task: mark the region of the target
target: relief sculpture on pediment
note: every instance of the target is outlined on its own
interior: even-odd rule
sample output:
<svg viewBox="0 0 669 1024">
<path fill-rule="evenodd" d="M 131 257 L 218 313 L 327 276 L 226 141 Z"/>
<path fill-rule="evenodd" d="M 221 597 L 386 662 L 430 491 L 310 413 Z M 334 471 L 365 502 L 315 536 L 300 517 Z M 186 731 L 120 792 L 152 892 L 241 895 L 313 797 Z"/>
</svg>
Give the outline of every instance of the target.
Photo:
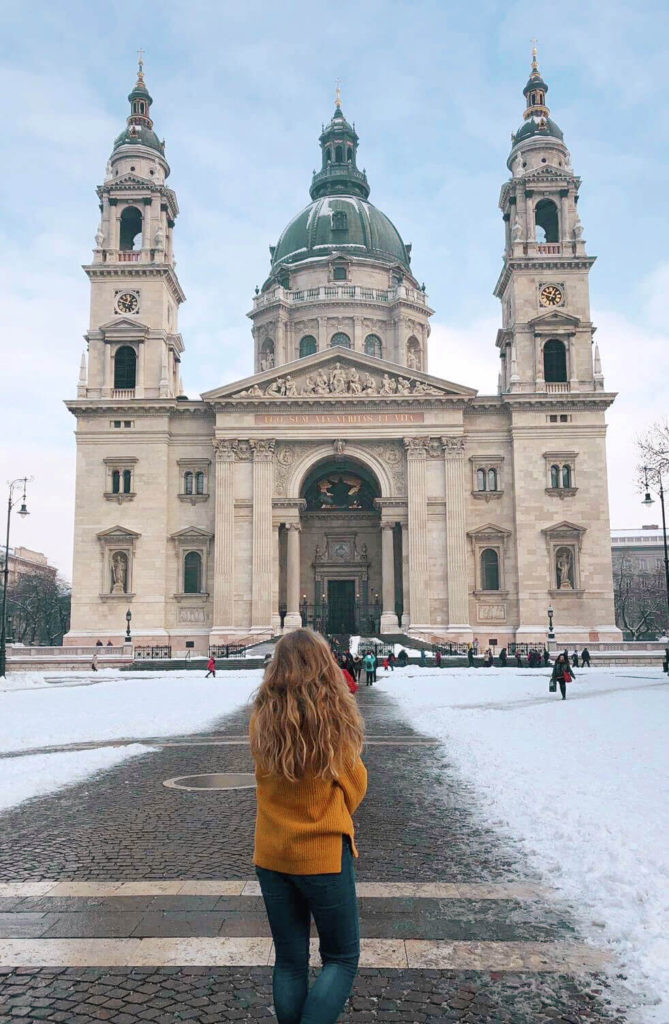
<svg viewBox="0 0 669 1024">
<path fill-rule="evenodd" d="M 444 393 L 439 389 L 413 377 L 398 376 L 386 373 L 379 377 L 353 366 L 348 366 L 337 361 L 331 369 L 320 367 L 307 375 L 301 380 L 296 380 L 290 373 L 284 377 L 277 377 L 265 384 L 256 384 L 238 393 L 238 397 L 266 397 L 270 398 L 320 396 L 380 396 L 439 395 Z"/>
</svg>

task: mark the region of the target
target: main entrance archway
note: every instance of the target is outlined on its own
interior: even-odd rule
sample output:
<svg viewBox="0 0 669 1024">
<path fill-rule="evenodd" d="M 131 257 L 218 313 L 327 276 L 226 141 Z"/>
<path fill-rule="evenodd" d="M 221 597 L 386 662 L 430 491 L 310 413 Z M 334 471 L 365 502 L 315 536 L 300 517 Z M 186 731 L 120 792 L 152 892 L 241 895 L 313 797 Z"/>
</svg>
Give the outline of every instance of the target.
<svg viewBox="0 0 669 1024">
<path fill-rule="evenodd" d="M 359 459 L 332 454 L 323 458 L 311 466 L 302 481 L 299 493 L 299 524 L 289 524 L 280 536 L 281 552 L 280 564 L 287 567 L 285 577 L 282 569 L 281 590 L 283 600 L 290 604 L 290 590 L 296 583 L 295 575 L 299 571 L 299 614 L 302 623 L 328 634 L 352 633 L 375 634 L 380 632 L 383 612 L 390 612 L 390 618 L 402 612 L 401 547 L 401 530 L 391 523 L 387 538 L 383 537 L 380 484 L 374 472 Z M 299 570 L 295 565 L 295 550 L 299 545 Z M 291 615 L 288 626 L 295 625 Z M 384 567 L 387 578 L 384 591 Z"/>
</svg>

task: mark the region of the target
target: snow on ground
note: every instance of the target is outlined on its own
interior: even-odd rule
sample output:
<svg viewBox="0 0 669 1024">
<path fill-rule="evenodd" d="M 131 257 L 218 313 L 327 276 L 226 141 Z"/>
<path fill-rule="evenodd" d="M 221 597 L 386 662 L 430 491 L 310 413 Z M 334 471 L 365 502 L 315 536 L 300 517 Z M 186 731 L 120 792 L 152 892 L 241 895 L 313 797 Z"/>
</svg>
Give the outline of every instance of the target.
<svg viewBox="0 0 669 1024">
<path fill-rule="evenodd" d="M 177 735 L 204 730 L 220 717 L 235 710 L 247 702 L 261 680 L 261 670 L 223 671 L 205 680 L 203 672 L 189 671 L 178 673 L 121 673 L 115 669 L 95 673 L 26 673 L 7 676 L 11 686 L 0 692 L 0 753 L 72 743 Z M 31 797 L 48 793 L 118 764 L 125 759 L 148 752 L 150 748 L 139 744 L 131 744 L 122 748 L 61 752 L 0 759 L 0 811 Z M 55 678 L 63 681 L 50 685 L 46 680 Z"/>
<path fill-rule="evenodd" d="M 0 812 L 16 805 L 27 799 L 49 793 L 64 786 L 76 784 L 93 774 L 114 767 L 126 759 L 150 752 L 151 748 L 137 743 L 123 748 L 106 748 L 72 752 L 63 752 L 39 755 L 26 755 L 0 761 Z"/>
<path fill-rule="evenodd" d="M 577 669 L 577 679 L 567 687 L 567 701 L 548 691 L 549 670 L 409 668 L 379 677 L 379 686 L 393 696 L 415 728 L 442 741 L 447 756 L 465 778 L 476 783 L 487 819 L 520 840 L 532 865 L 573 906 L 584 933 L 595 943 L 607 946 L 619 957 L 636 1000 L 644 992 L 654 1005 L 644 1005 L 637 1021 L 669 1023 L 669 746 L 667 739 L 669 680 L 658 668 Z"/>
<path fill-rule="evenodd" d="M 0 751 L 12 751 L 84 741 L 98 741 L 184 734 L 203 729 L 219 717 L 236 709 L 247 701 L 261 681 L 262 670 L 219 671 L 215 677 L 205 678 L 205 671 L 123 673 L 112 669 L 93 674 L 62 674 L 57 677 L 71 680 L 72 684 L 39 685 L 39 674 L 31 673 L 30 687 L 0 692 Z M 43 673 L 41 679 L 54 678 L 54 673 Z M 89 680 L 92 685 L 81 685 L 82 680 Z"/>
</svg>

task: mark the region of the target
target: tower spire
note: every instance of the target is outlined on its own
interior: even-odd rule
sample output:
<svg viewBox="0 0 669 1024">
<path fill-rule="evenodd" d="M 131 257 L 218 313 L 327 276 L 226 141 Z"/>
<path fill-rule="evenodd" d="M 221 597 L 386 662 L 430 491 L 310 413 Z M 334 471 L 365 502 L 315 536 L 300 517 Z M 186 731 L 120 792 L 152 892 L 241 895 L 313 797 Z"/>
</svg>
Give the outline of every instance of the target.
<svg viewBox="0 0 669 1024">
<path fill-rule="evenodd" d="M 335 105 L 336 110 L 341 111 L 342 104 L 341 95 L 340 79 L 336 80 Z"/>
<path fill-rule="evenodd" d="M 347 121 L 342 110 L 340 81 L 337 80 L 334 113 L 330 121 L 323 129 L 319 139 L 322 152 L 322 168 L 314 173 L 310 193 L 312 200 L 327 195 L 356 195 L 366 199 L 370 191 L 365 172 L 358 169 L 356 163 L 358 142 L 359 140 L 354 126 Z"/>
</svg>

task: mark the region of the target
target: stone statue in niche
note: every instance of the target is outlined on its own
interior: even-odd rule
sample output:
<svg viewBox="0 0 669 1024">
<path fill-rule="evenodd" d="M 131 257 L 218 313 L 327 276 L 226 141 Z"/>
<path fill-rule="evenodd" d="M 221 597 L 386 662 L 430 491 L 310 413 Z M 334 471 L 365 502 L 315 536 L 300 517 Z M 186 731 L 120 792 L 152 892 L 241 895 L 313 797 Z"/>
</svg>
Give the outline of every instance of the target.
<svg viewBox="0 0 669 1024">
<path fill-rule="evenodd" d="M 407 364 L 408 368 L 416 370 L 419 369 L 419 360 L 416 352 L 414 348 L 410 346 L 407 353 Z"/>
<path fill-rule="evenodd" d="M 128 558 L 125 552 L 118 551 L 113 554 L 111 562 L 111 593 L 116 594 L 127 593 L 128 563 Z"/>
<path fill-rule="evenodd" d="M 557 583 L 558 589 L 573 589 L 573 553 L 569 548 L 564 547 L 557 549 L 556 556 L 556 561 Z"/>
</svg>

